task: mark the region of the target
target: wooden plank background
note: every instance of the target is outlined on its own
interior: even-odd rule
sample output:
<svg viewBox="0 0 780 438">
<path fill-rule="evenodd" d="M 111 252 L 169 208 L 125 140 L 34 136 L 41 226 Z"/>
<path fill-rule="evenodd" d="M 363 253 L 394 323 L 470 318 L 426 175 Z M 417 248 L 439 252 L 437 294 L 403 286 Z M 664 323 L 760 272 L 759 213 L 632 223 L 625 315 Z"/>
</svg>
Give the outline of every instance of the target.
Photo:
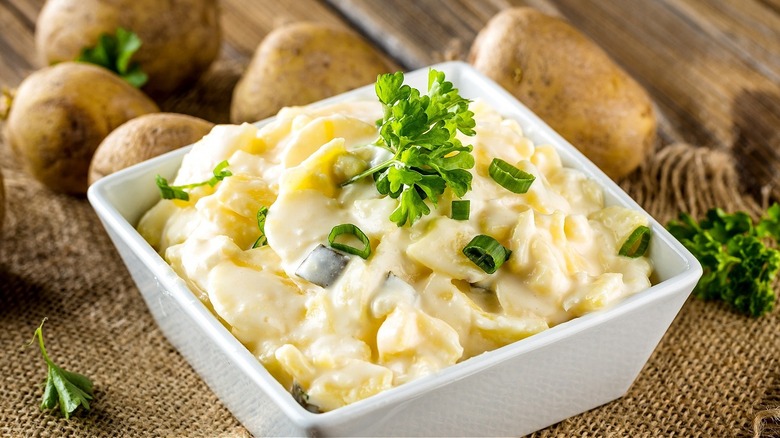
<svg viewBox="0 0 780 438">
<path fill-rule="evenodd" d="M 223 44 L 221 58 L 237 62 L 237 74 L 265 35 L 276 26 L 291 21 L 309 20 L 344 25 L 358 30 L 405 69 L 413 69 L 445 59 L 464 59 L 476 34 L 495 13 L 511 6 L 528 5 L 565 17 L 600 45 L 650 92 L 662 116 L 661 137 L 663 142 L 683 141 L 697 146 L 730 150 L 743 175 L 745 190 L 759 197 L 762 190 L 780 199 L 780 176 L 773 171 L 780 163 L 780 14 L 780 2 L 773 0 L 420 0 L 324 0 L 260 1 L 222 0 Z M 13 87 L 39 65 L 34 56 L 34 23 L 43 0 L 0 0 L 0 25 L 3 36 L 0 41 L 0 85 Z"/>
</svg>

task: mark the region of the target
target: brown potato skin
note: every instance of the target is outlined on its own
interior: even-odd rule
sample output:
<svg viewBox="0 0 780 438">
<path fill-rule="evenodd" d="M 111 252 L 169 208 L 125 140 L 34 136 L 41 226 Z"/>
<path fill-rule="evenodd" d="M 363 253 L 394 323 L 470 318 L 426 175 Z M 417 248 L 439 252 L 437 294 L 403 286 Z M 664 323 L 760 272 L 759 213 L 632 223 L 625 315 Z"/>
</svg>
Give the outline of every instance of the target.
<svg viewBox="0 0 780 438">
<path fill-rule="evenodd" d="M 634 170 L 653 147 L 656 137 L 656 118 L 651 100 L 643 88 L 611 60 L 603 50 L 568 23 L 559 18 L 549 16 L 530 8 L 513 8 L 497 14 L 478 35 L 470 51 L 469 60 L 475 67 L 509 91 L 582 152 L 613 179 L 619 179 Z"/>
<path fill-rule="evenodd" d="M 231 119 L 232 123 L 253 122 L 275 115 L 282 107 L 308 104 L 376 81 L 377 75 L 392 71 L 393 67 L 371 46 L 356 34 L 348 30 L 322 24 L 306 23 L 296 23 L 281 27 L 269 33 L 256 50 L 250 64 L 234 90 L 231 108 Z"/>
<path fill-rule="evenodd" d="M 28 76 L 19 87 L 11 107 L 6 124 L 6 137 L 20 163 L 37 179 L 54 191 L 75 194 L 85 193 L 87 186 L 87 178 L 90 161 L 100 142 L 114 129 L 128 120 L 141 115 L 159 111 L 155 103 L 142 93 L 106 69 L 88 64 L 66 62 L 42 69 Z"/>
<path fill-rule="evenodd" d="M 89 181 L 90 185 L 101 178 L 122 169 L 168 152 L 197 142 L 213 128 L 214 124 L 199 118 L 181 114 L 169 113 L 152 113 L 135 118 L 123 124 L 111 132 L 99 145 L 92 159 L 89 171 Z"/>
<path fill-rule="evenodd" d="M 162 97 L 194 81 L 208 68 L 219 52 L 221 34 L 219 26 L 219 13 L 217 0 L 47 0 L 38 18 L 35 36 L 37 53 L 44 65 L 74 60 L 80 55 L 83 48 L 95 46 L 102 33 L 114 35 L 118 26 L 136 32 L 143 44 L 131 59 L 139 63 L 150 78 L 142 90 L 155 98 Z"/>
</svg>

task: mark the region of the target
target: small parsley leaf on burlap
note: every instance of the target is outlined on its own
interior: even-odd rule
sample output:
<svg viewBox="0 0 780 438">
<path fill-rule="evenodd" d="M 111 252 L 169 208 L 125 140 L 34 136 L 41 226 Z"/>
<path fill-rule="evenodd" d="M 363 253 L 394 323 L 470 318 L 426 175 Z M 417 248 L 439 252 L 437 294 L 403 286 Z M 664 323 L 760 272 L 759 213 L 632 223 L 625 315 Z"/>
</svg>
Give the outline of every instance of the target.
<svg viewBox="0 0 780 438">
<path fill-rule="evenodd" d="M 59 406 L 61 413 L 66 419 L 81 406 L 88 411 L 90 407 L 89 401 L 93 399 L 93 382 L 87 377 L 80 374 L 67 371 L 54 364 L 50 359 L 44 346 L 42 329 L 45 318 L 35 332 L 30 344 L 34 342 L 37 336 L 40 349 L 48 368 L 47 377 L 41 404 L 41 410 L 51 410 Z"/>
</svg>

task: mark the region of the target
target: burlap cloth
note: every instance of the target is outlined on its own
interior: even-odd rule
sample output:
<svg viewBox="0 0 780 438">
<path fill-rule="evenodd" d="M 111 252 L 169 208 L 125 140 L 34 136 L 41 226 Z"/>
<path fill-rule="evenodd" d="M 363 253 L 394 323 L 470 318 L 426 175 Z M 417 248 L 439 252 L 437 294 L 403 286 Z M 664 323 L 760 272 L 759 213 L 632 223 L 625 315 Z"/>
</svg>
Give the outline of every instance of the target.
<svg viewBox="0 0 780 438">
<path fill-rule="evenodd" d="M 129 275 L 86 199 L 51 193 L 25 174 L 3 141 L 0 153 L 7 194 L 7 211 L 0 244 L 0 334 L 2 381 L 0 385 L 0 436 L 244 436 L 248 434 L 157 329 Z M 678 436 L 689 437 L 780 436 L 780 309 L 757 320 L 742 316 L 719 304 L 690 298 L 628 393 L 623 398 L 533 434 L 540 437 L 601 437 Z M 761 203 L 743 194 L 730 154 L 681 144 L 660 147 L 648 162 L 621 185 L 662 223 L 684 210 L 697 215 L 712 206 L 758 212 Z M 44 316 L 49 318 L 44 331 L 50 356 L 63 367 L 88 375 L 95 381 L 96 394 L 92 409 L 67 420 L 39 408 L 46 368 L 36 347 L 23 348 Z M 163 108 L 193 114 L 218 122 L 227 121 L 229 95 L 241 65 L 221 64 L 191 93 L 163 104 Z M 495 407 L 511 416 L 512 406 Z"/>
</svg>

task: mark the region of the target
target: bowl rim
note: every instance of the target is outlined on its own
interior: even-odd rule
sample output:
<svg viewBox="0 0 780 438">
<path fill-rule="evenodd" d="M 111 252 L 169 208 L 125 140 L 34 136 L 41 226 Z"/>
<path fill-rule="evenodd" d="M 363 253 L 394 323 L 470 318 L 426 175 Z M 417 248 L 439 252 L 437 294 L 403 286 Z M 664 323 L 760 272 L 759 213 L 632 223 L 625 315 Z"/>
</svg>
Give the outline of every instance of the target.
<svg viewBox="0 0 780 438">
<path fill-rule="evenodd" d="M 606 309 L 598 310 L 557 325 L 537 334 L 462 361 L 431 374 L 337 409 L 322 413 L 313 413 L 306 410 L 295 401 L 288 392 L 237 339 L 216 318 L 163 259 L 140 235 L 133 224 L 121 214 L 111 196 L 112 190 L 132 183 L 155 173 L 161 166 L 176 163 L 176 168 L 192 146 L 181 148 L 132 166 L 100 179 L 89 187 L 87 197 L 107 229 L 114 231 L 116 235 L 153 275 L 187 315 L 197 323 L 226 354 L 234 358 L 236 366 L 259 387 L 296 426 L 306 429 L 334 426 L 396 404 L 422 396 L 426 393 L 550 344 L 571 335 L 598 325 L 678 292 L 680 288 L 695 285 L 702 272 L 700 264 L 686 248 L 617 185 L 581 153 L 503 88 L 468 64 L 460 61 L 452 61 L 433 65 L 405 73 L 407 83 L 412 78 L 420 79 L 431 68 L 443 71 L 456 87 L 465 79 L 476 81 L 476 86 L 491 93 L 511 105 L 513 111 L 519 111 L 535 129 L 541 129 L 559 153 L 563 151 L 575 162 L 566 165 L 581 170 L 619 204 L 640 211 L 648 217 L 653 235 L 652 245 L 663 245 L 672 251 L 683 263 L 682 271 L 643 290 Z M 372 84 L 311 104 L 321 106 L 367 96 L 374 90 Z M 276 119 L 272 117 L 255 124 L 262 126 Z"/>
</svg>

